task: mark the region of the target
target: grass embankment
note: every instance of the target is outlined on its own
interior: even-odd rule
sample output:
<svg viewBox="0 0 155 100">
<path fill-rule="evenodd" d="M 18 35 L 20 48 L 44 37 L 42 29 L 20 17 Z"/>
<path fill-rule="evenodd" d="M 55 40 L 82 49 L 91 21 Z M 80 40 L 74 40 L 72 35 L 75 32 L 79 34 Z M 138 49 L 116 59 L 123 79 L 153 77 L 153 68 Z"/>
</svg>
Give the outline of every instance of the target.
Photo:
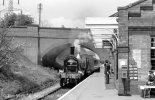
<svg viewBox="0 0 155 100">
<path fill-rule="evenodd" d="M 4 66 L 1 68 L 0 69 L 0 85 L 3 89 L 3 93 L 7 95 L 7 94 L 16 95 L 14 94 L 25 93 L 31 93 L 39 91 L 50 86 L 51 86 L 59 81 L 58 74 L 58 73 L 54 71 L 49 68 L 47 68 L 37 65 L 34 64 L 30 61 L 24 57 L 20 57 L 20 60 L 18 60 L 17 64 Z"/>
</svg>

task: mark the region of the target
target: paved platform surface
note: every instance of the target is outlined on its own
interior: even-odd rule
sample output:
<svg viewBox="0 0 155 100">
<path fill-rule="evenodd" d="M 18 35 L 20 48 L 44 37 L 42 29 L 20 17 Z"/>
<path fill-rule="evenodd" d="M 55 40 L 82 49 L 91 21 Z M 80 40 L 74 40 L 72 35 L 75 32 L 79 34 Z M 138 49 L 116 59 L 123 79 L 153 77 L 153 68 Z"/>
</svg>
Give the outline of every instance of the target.
<svg viewBox="0 0 155 100">
<path fill-rule="evenodd" d="M 145 99 L 140 96 L 140 95 L 124 96 L 118 96 L 118 93 L 116 89 L 106 89 L 105 83 L 104 70 L 105 69 L 101 68 L 101 72 L 99 73 L 95 73 L 86 79 L 78 85 L 68 92 L 58 99 L 59 100 L 155 100 L 155 98 L 145 98 Z"/>
</svg>

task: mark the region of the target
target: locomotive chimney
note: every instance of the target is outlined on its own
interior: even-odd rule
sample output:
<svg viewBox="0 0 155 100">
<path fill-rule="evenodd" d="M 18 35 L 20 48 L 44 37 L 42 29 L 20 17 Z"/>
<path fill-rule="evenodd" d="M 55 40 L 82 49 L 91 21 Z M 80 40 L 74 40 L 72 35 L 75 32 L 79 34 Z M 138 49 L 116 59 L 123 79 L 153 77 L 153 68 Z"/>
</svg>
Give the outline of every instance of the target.
<svg viewBox="0 0 155 100">
<path fill-rule="evenodd" d="M 70 54 L 73 55 L 74 55 L 74 51 L 75 47 L 73 46 L 71 47 L 70 48 Z"/>
</svg>

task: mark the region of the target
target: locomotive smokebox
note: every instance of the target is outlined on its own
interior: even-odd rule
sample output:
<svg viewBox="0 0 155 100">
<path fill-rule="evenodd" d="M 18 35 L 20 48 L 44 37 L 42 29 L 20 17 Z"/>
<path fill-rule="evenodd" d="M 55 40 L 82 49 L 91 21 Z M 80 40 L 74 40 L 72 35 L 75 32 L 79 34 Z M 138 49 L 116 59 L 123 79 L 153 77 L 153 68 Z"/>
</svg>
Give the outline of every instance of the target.
<svg viewBox="0 0 155 100">
<path fill-rule="evenodd" d="M 70 48 L 70 54 L 73 55 L 74 55 L 74 51 L 75 47 L 73 46 L 71 47 Z"/>
</svg>

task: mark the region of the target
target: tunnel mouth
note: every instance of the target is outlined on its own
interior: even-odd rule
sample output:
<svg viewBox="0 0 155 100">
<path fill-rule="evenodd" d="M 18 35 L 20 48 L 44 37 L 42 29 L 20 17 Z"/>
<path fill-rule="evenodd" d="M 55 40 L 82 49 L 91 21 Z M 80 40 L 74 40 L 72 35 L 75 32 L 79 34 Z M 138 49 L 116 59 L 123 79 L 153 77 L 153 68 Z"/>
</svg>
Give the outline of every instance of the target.
<svg viewBox="0 0 155 100">
<path fill-rule="evenodd" d="M 61 45 L 53 48 L 51 49 L 46 53 L 45 54 L 42 58 L 42 64 L 43 66 L 52 68 L 57 69 L 61 69 L 62 68 L 62 64 L 57 62 L 56 59 L 63 51 L 65 51 L 70 48 L 71 44 L 69 43 L 67 44 Z"/>
<path fill-rule="evenodd" d="M 65 45 L 61 45 L 54 48 L 48 51 L 42 58 L 42 64 L 43 66 L 52 68 L 57 70 L 59 69 L 63 69 L 64 67 L 64 61 L 65 57 L 69 56 L 71 52 L 70 48 L 72 47 L 72 44 L 63 44 Z M 80 55 L 89 54 L 87 55 L 91 55 L 95 58 L 94 59 L 98 60 L 100 59 L 99 56 L 91 49 L 90 48 L 90 47 L 85 46 L 81 46 L 81 48 Z M 79 52 L 76 48 L 74 51 L 74 56 L 78 57 L 78 52 Z M 96 57 L 97 55 L 98 57 Z"/>
</svg>

